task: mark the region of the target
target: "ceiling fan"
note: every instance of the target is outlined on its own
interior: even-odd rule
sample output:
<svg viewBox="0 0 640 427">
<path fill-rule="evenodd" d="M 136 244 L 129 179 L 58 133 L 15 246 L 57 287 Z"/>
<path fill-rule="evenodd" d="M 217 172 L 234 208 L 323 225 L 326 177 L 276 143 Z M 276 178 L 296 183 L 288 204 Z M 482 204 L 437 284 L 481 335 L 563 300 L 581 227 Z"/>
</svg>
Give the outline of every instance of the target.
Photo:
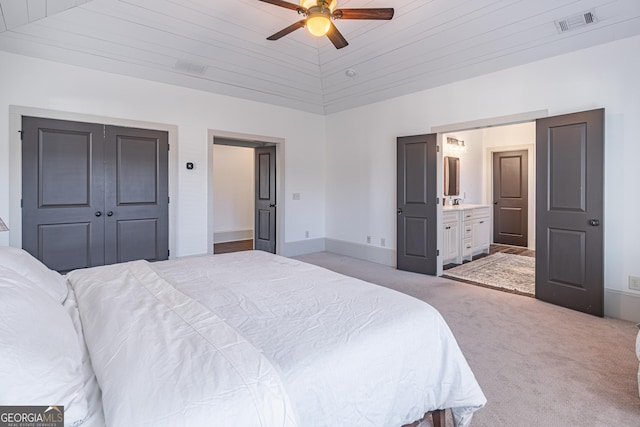
<svg viewBox="0 0 640 427">
<path fill-rule="evenodd" d="M 336 48 L 340 49 L 347 46 L 348 42 L 332 23 L 331 20 L 341 19 L 362 20 L 391 20 L 394 14 L 394 8 L 368 8 L 336 9 L 337 4 L 337 0 L 300 0 L 300 5 L 281 0 L 259 0 L 261 1 L 296 11 L 305 18 L 268 37 L 267 40 L 277 40 L 299 28 L 306 27 L 311 34 L 318 37 L 327 36 Z"/>
</svg>

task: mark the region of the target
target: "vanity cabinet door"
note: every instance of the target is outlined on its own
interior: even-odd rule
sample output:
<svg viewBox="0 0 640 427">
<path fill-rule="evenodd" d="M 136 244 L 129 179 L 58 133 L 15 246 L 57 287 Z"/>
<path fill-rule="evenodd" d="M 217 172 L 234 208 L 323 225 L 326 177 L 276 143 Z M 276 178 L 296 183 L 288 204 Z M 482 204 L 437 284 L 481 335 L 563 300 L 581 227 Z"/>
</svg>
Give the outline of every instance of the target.
<svg viewBox="0 0 640 427">
<path fill-rule="evenodd" d="M 458 262 L 459 252 L 459 244 L 460 240 L 459 233 L 459 225 L 457 221 L 456 222 L 444 223 L 443 226 L 443 265 L 452 262 Z"/>
<path fill-rule="evenodd" d="M 472 233 L 473 237 L 473 252 L 482 251 L 488 248 L 490 244 L 490 235 L 489 218 L 487 217 L 485 218 L 481 218 L 474 220 Z"/>
</svg>

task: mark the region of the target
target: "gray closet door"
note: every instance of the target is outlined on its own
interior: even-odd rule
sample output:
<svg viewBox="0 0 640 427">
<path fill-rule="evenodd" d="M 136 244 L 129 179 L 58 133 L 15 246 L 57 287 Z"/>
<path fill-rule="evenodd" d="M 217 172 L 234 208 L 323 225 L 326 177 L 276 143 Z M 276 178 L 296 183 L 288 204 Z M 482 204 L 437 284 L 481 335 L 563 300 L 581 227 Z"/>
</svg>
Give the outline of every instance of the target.
<svg viewBox="0 0 640 427">
<path fill-rule="evenodd" d="M 166 132 L 126 128 L 48 119 L 23 117 L 22 183 L 23 187 L 23 248 L 54 270 L 65 272 L 69 270 L 138 259 L 159 260 L 168 258 L 168 137 Z"/>
<path fill-rule="evenodd" d="M 23 248 L 53 270 L 64 271 L 104 264 L 104 222 L 103 211 L 104 201 L 103 126 L 98 124 L 68 122 L 64 121 L 29 117 L 24 117 L 22 129 L 22 184 L 23 188 L 22 231 Z"/>
<path fill-rule="evenodd" d="M 152 261 L 168 259 L 168 137 L 167 132 L 110 126 L 106 126 L 105 155 L 105 264 L 123 262 L 140 259 Z"/>
</svg>

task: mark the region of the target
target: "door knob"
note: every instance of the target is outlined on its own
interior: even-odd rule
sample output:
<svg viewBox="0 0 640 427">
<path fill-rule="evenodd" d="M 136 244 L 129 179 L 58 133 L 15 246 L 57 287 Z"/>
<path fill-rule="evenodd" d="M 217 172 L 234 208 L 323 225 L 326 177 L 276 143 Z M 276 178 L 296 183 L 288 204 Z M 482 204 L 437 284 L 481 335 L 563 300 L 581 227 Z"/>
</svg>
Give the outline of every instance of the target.
<svg viewBox="0 0 640 427">
<path fill-rule="evenodd" d="M 102 216 L 102 212 L 100 211 L 96 211 L 95 214 L 96 217 L 98 217 Z"/>
<path fill-rule="evenodd" d="M 594 226 L 598 226 L 600 225 L 600 221 L 597 219 L 593 219 L 589 220 L 589 225 Z"/>
<path fill-rule="evenodd" d="M 110 212 L 107 212 L 107 216 L 109 217 L 113 216 L 114 213 L 112 211 L 108 211 Z"/>
<path fill-rule="evenodd" d="M 400 208 L 397 209 L 397 214 L 400 215 L 403 213 L 403 210 Z"/>
</svg>

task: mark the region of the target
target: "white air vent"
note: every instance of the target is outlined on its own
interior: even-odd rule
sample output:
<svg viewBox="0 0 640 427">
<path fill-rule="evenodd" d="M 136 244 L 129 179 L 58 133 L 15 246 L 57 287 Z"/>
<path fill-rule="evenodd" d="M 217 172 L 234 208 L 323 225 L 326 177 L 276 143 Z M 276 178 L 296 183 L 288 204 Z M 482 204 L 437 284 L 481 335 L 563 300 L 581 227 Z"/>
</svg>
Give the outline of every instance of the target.
<svg viewBox="0 0 640 427">
<path fill-rule="evenodd" d="M 175 65 L 174 68 L 177 70 L 185 72 L 192 74 L 203 75 L 206 71 L 208 67 L 206 65 L 188 61 L 182 60 L 178 60 Z"/>
<path fill-rule="evenodd" d="M 593 11 L 589 11 L 581 14 L 576 15 L 559 20 L 555 21 L 555 23 L 558 33 L 562 33 L 596 23 L 597 19 Z"/>
</svg>

